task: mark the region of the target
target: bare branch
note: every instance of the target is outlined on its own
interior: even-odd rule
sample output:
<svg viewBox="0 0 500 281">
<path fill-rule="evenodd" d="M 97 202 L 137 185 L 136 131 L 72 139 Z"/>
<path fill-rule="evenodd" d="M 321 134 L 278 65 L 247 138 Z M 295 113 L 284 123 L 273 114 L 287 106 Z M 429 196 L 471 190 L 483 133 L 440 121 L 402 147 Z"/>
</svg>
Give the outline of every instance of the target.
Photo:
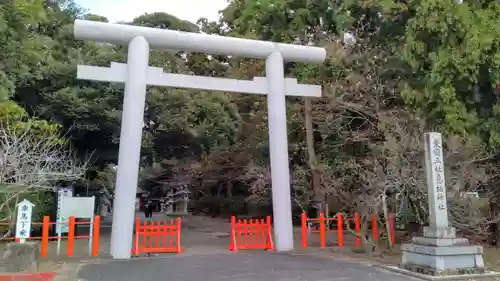
<svg viewBox="0 0 500 281">
<path fill-rule="evenodd" d="M 12 200 L 17 199 L 22 193 L 44 190 L 49 190 L 54 188 L 59 181 L 72 181 L 81 177 L 87 169 L 88 162 L 79 162 L 73 151 L 67 148 L 66 144 L 62 142 L 57 133 L 49 133 L 41 136 L 28 122 L 25 127 L 19 128 L 12 126 L 3 126 L 0 132 L 0 191 L 5 197 L 0 206 L 0 212 L 5 214 L 5 208 L 12 208 Z"/>
</svg>

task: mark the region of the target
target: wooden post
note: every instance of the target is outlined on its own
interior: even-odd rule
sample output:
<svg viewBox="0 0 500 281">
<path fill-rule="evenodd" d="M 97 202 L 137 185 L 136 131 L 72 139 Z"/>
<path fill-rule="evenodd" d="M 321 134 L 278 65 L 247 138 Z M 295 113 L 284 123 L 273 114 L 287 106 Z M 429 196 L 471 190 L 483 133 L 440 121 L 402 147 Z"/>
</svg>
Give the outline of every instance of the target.
<svg viewBox="0 0 500 281">
<path fill-rule="evenodd" d="M 267 216 L 266 219 L 267 238 L 267 249 L 270 251 L 275 251 L 275 245 L 272 238 L 272 227 L 271 216 Z"/>
<path fill-rule="evenodd" d="M 361 243 L 361 241 L 360 236 L 359 238 L 361 228 L 360 221 L 360 217 L 359 213 L 356 212 L 355 215 L 355 230 L 356 236 L 355 243 L 356 247 L 360 247 Z"/>
<path fill-rule="evenodd" d="M 372 232 L 373 240 L 374 242 L 378 241 L 378 226 L 377 217 L 378 216 L 374 215 L 372 217 Z"/>
<path fill-rule="evenodd" d="M 343 248 L 344 244 L 344 239 L 343 241 L 344 235 L 343 229 L 344 227 L 343 217 L 342 213 L 339 212 L 337 215 L 337 230 L 338 242 L 338 246 L 341 248 Z"/>
<path fill-rule="evenodd" d="M 307 215 L 304 211 L 301 216 L 301 223 L 302 241 L 302 248 L 307 248 L 308 233 L 307 220 Z"/>
<path fill-rule="evenodd" d="M 239 231 L 243 230 L 241 235 L 241 232 L 238 234 L 243 236 L 241 240 L 240 239 L 240 244 L 243 247 L 247 246 L 249 238 L 249 234 L 248 230 L 249 228 L 247 219 L 243 219 L 243 221 L 242 226 L 241 224 L 239 225 L 243 228 Z"/>
<path fill-rule="evenodd" d="M 181 246 L 181 222 L 182 222 L 180 217 L 179 216 L 176 220 L 176 237 L 177 235 L 176 242 L 176 247 L 177 253 L 181 253 L 183 250 Z"/>
<path fill-rule="evenodd" d="M 142 228 L 140 218 L 136 218 L 135 223 L 135 239 L 132 254 L 137 257 L 138 255 L 139 257 L 139 248 L 140 232 Z"/>
<path fill-rule="evenodd" d="M 98 256 L 99 251 L 100 231 L 100 216 L 95 216 L 94 219 L 93 225 L 92 244 L 92 256 Z"/>
<path fill-rule="evenodd" d="M 321 212 L 319 217 L 320 227 L 320 244 L 321 248 L 325 248 L 326 246 L 326 229 L 325 220 L 325 216 L 323 212 Z"/>
<path fill-rule="evenodd" d="M 49 233 L 50 221 L 50 217 L 48 216 L 44 216 L 43 219 L 42 230 L 41 249 L 41 257 L 47 257 L 48 253 L 48 247 Z"/>
<path fill-rule="evenodd" d="M 395 218 L 394 214 L 389 214 L 389 228 L 391 245 L 394 245 L 396 241 L 395 234 Z"/>
<path fill-rule="evenodd" d="M 236 225 L 236 218 L 237 217 L 233 216 L 231 218 L 231 236 L 229 248 L 230 251 L 237 251 L 236 239 L 236 233 L 235 229 Z"/>
<path fill-rule="evenodd" d="M 75 217 L 73 216 L 72 215 L 69 219 L 68 241 L 67 248 L 67 255 L 68 257 L 72 257 L 73 256 L 75 231 Z"/>
</svg>

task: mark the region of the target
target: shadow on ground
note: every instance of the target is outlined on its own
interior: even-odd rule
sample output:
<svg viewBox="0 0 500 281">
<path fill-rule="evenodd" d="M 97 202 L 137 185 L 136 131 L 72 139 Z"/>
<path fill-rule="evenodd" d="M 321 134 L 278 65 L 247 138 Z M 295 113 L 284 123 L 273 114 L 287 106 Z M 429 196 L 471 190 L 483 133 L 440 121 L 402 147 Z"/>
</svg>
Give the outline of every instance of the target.
<svg viewBox="0 0 500 281">
<path fill-rule="evenodd" d="M 80 280 L 91 281 L 156 281 L 160 280 L 179 281 L 191 281 L 195 280 L 212 281 L 222 281 L 226 280 L 237 281 L 334 281 L 342 280 L 357 281 L 396 281 L 415 280 L 408 277 L 379 270 L 375 268 L 343 261 L 334 261 L 317 257 L 295 255 L 278 253 L 258 252 L 239 252 L 237 253 L 222 253 L 199 255 L 182 255 L 150 259 L 146 258 L 124 261 L 112 261 L 100 264 L 90 264 L 81 268 L 78 275 Z"/>
</svg>

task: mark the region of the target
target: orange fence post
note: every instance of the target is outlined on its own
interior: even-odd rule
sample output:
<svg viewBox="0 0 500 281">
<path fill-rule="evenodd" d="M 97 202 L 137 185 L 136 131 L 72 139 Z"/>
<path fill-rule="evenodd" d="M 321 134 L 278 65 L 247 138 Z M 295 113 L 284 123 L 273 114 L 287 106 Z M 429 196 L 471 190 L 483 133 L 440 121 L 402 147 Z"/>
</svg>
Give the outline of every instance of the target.
<svg viewBox="0 0 500 281">
<path fill-rule="evenodd" d="M 134 241 L 133 250 L 132 251 L 133 255 L 137 257 L 139 254 L 139 242 L 141 234 L 140 232 L 141 230 L 141 223 L 140 218 L 136 218 L 135 223 L 135 237 Z"/>
<path fill-rule="evenodd" d="M 237 217 L 233 216 L 231 218 L 231 239 L 229 247 L 230 252 L 231 251 L 237 251 L 236 242 L 236 218 Z"/>
<path fill-rule="evenodd" d="M 301 216 L 302 234 L 302 248 L 307 248 L 307 244 L 308 236 L 307 238 L 308 233 L 307 220 L 307 215 L 304 211 Z"/>
<path fill-rule="evenodd" d="M 176 220 L 176 249 L 177 253 L 181 253 L 183 250 L 181 247 L 181 225 L 182 221 L 180 217 L 179 216 Z"/>
<path fill-rule="evenodd" d="M 266 225 L 263 230 L 264 233 L 262 233 L 263 236 L 267 236 L 267 241 L 266 250 L 274 251 L 275 250 L 274 243 L 272 237 L 272 227 L 271 218 L 272 217 L 268 216 L 266 218 Z"/>
<path fill-rule="evenodd" d="M 359 247 L 361 244 L 361 240 L 359 236 L 360 234 L 360 227 L 361 229 L 360 222 L 360 217 L 359 213 L 356 212 L 355 215 L 355 228 L 356 238 L 355 243 L 356 247 Z"/>
<path fill-rule="evenodd" d="M 240 234 L 242 234 L 242 243 L 244 247 L 247 244 L 248 236 L 247 228 L 248 229 L 247 223 L 247 219 L 243 219 L 243 220 L 242 224 L 241 222 L 237 223 L 240 224 Z"/>
<path fill-rule="evenodd" d="M 372 231 L 373 241 L 378 241 L 378 226 L 377 217 L 378 216 L 374 215 L 372 217 Z"/>
<path fill-rule="evenodd" d="M 343 248 L 344 244 L 343 235 L 344 237 L 343 230 L 344 226 L 343 217 L 342 213 L 339 212 L 337 215 L 337 228 L 338 246 L 341 248 Z"/>
<path fill-rule="evenodd" d="M 49 235 L 50 217 L 48 216 L 44 216 L 43 219 L 42 229 L 41 248 L 41 257 L 47 257 L 48 253 L 48 245 Z"/>
<path fill-rule="evenodd" d="M 100 231 L 100 216 L 95 216 L 94 218 L 93 225 L 92 244 L 92 256 L 98 256 L 99 251 Z"/>
<path fill-rule="evenodd" d="M 396 240 L 395 237 L 395 218 L 394 214 L 389 214 L 389 232 L 391 244 L 394 245 Z"/>
<path fill-rule="evenodd" d="M 320 227 L 320 244 L 321 248 L 325 248 L 326 246 L 326 231 L 325 220 L 325 216 L 323 212 L 321 212 L 319 217 Z"/>
<path fill-rule="evenodd" d="M 75 217 L 73 216 L 72 215 L 69 219 L 68 241 L 67 248 L 67 255 L 68 257 L 72 257 L 73 255 L 75 231 Z"/>
</svg>

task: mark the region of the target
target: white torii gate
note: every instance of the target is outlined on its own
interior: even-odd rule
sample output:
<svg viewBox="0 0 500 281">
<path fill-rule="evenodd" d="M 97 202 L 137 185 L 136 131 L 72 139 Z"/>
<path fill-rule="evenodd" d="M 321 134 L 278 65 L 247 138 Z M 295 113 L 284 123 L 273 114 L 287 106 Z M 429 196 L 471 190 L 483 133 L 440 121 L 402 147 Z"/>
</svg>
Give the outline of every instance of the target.
<svg viewBox="0 0 500 281">
<path fill-rule="evenodd" d="M 316 97 L 321 97 L 321 86 L 297 84 L 296 79 L 284 78 L 284 61 L 321 63 L 325 60 L 326 52 L 323 48 L 295 45 L 185 32 L 82 20 L 76 20 L 74 26 L 74 35 L 76 39 L 97 41 L 123 45 L 128 44 L 128 60 L 126 64 L 112 62 L 110 67 L 78 66 L 78 79 L 125 83 L 116 186 L 114 204 L 111 245 L 111 253 L 114 259 L 130 259 L 131 253 L 135 208 L 135 198 L 137 186 L 144 111 L 147 85 L 164 86 L 256 94 L 267 94 L 271 169 L 272 177 L 272 196 L 274 229 L 277 251 L 286 251 L 294 249 L 291 203 L 285 95 Z M 161 68 L 149 67 L 149 57 L 150 47 L 155 48 L 179 50 L 229 56 L 239 56 L 257 59 L 266 59 L 266 77 L 256 77 L 250 81 L 163 73 Z"/>
</svg>

